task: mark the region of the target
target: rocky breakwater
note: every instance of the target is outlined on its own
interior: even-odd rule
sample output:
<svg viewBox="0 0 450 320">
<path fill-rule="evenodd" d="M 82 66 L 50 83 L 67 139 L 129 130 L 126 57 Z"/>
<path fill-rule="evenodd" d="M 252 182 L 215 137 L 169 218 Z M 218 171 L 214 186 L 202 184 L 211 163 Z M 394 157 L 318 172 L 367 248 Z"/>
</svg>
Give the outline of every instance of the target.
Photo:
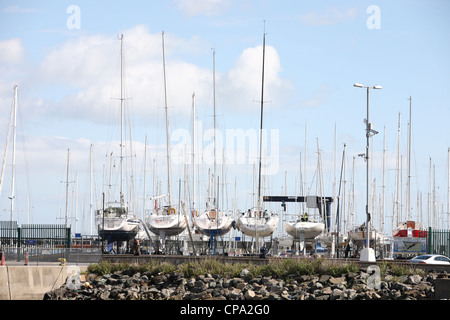
<svg viewBox="0 0 450 320">
<path fill-rule="evenodd" d="M 83 276 L 75 282 L 71 280 L 59 288 L 45 294 L 44 300 L 266 300 L 419 300 L 434 300 L 434 281 L 439 278 L 448 278 L 450 274 L 444 273 L 430 272 L 425 274 L 396 275 L 387 273 L 380 275 L 364 268 L 357 272 L 351 272 L 337 276 L 326 274 L 319 274 L 305 275 L 292 274 L 282 277 L 274 276 L 251 276 L 247 269 L 243 269 L 238 277 L 226 277 L 207 273 L 191 277 L 185 277 L 182 273 L 174 272 L 169 274 L 149 272 L 138 272 L 131 270 L 118 271 L 104 275 L 88 274 Z"/>
</svg>

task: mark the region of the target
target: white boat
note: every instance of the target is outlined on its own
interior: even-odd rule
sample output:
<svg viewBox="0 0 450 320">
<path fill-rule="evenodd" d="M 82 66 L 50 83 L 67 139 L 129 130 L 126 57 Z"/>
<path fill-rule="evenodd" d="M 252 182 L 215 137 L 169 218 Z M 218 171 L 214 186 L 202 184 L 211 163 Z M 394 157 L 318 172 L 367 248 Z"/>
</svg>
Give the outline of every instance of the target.
<svg viewBox="0 0 450 320">
<path fill-rule="evenodd" d="M 230 231 L 232 225 L 233 219 L 224 212 L 213 208 L 212 209 L 206 210 L 197 217 L 196 217 L 194 221 L 195 229 L 202 234 L 208 236 L 222 236 Z"/>
<path fill-rule="evenodd" d="M 353 243 L 354 244 L 359 247 L 364 247 L 367 237 L 367 229 L 365 225 L 365 223 L 363 223 L 363 224 L 350 230 L 348 233 L 348 237 Z M 369 240 L 371 244 L 376 243 L 377 245 L 381 243 L 384 238 L 383 235 L 378 232 L 374 229 L 371 229 L 369 233 Z"/>
<path fill-rule="evenodd" d="M 163 55 L 164 81 L 165 103 L 166 131 L 167 168 L 167 174 L 168 180 L 167 187 L 168 191 L 167 195 L 157 197 L 167 197 L 167 205 L 156 207 L 150 215 L 146 217 L 146 225 L 151 232 L 159 236 L 160 242 L 160 251 L 164 253 L 165 247 L 165 241 L 167 236 L 173 236 L 181 234 L 186 229 L 187 225 L 185 215 L 171 203 L 171 172 L 170 167 L 171 163 L 170 152 L 169 122 L 168 117 L 168 112 L 166 88 L 165 56 L 164 52 L 164 32 L 162 33 Z"/>
<path fill-rule="evenodd" d="M 412 221 L 407 221 L 399 223 L 397 227 L 397 228 L 392 231 L 392 236 L 395 237 L 426 237 L 427 233 L 426 229 L 424 229 L 423 225 L 419 222 L 414 221 L 410 220 Z"/>
<path fill-rule="evenodd" d="M 248 236 L 256 238 L 263 237 L 271 236 L 273 234 L 277 227 L 279 219 L 278 215 L 267 211 L 261 208 L 253 208 L 248 210 L 247 214 L 243 214 L 238 220 L 236 224 L 236 228 L 244 234 Z"/>
<path fill-rule="evenodd" d="M 164 206 L 156 209 L 147 219 L 146 224 L 149 230 L 153 233 L 160 236 L 172 236 L 177 235 L 181 233 L 185 230 L 186 226 L 186 221 L 184 215 L 173 206 Z"/>
<path fill-rule="evenodd" d="M 241 215 L 236 223 L 236 227 L 244 234 L 256 238 L 258 243 L 260 237 L 272 236 L 277 227 L 279 219 L 278 214 L 265 210 L 261 205 L 262 200 L 261 195 L 261 173 L 262 141 L 263 121 L 264 87 L 264 74 L 265 52 L 265 34 L 264 32 L 263 43 L 262 86 L 261 95 L 261 114 L 260 135 L 259 166 L 258 183 L 257 206 L 248 210 L 247 212 Z"/>
<path fill-rule="evenodd" d="M 340 246 L 346 243 L 348 236 L 347 234 L 341 234 L 343 233 L 336 234 L 336 232 L 332 232 L 328 233 L 324 233 L 320 235 L 316 238 L 316 240 L 329 247 L 330 246 L 334 243 Z"/>
<path fill-rule="evenodd" d="M 96 219 L 96 224 L 98 228 L 98 233 L 101 238 L 106 240 L 110 243 L 116 241 L 128 241 L 136 237 L 139 230 L 140 222 L 133 214 L 130 214 L 127 207 L 119 203 L 117 204 L 111 204 L 103 210 L 97 210 Z"/>
<path fill-rule="evenodd" d="M 136 217 L 134 213 L 130 212 L 125 202 L 123 190 L 123 173 L 124 169 L 123 164 L 123 148 L 124 144 L 123 137 L 123 117 L 121 117 L 121 121 L 120 166 L 120 201 L 111 203 L 105 208 L 96 211 L 96 223 L 99 236 L 110 244 L 116 241 L 128 241 L 135 238 L 139 230 L 140 221 Z M 124 112 L 123 81 L 123 34 L 120 38 L 121 44 L 121 99 L 121 114 L 125 113 Z"/>
<path fill-rule="evenodd" d="M 302 221 L 301 219 L 294 222 L 289 222 L 285 224 L 285 231 L 295 239 L 300 239 L 302 234 L 304 235 L 304 240 L 313 240 L 323 232 L 325 228 L 325 224 L 321 222 L 307 221 Z"/>
</svg>

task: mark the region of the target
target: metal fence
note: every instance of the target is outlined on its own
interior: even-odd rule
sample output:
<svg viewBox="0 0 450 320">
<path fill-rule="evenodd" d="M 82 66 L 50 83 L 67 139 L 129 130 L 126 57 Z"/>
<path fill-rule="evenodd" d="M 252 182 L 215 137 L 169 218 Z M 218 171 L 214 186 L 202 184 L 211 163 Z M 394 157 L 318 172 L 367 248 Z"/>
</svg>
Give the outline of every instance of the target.
<svg viewBox="0 0 450 320">
<path fill-rule="evenodd" d="M 427 253 L 432 254 L 440 254 L 445 256 L 450 257 L 450 230 L 436 229 L 429 228 L 428 236 L 427 241 Z"/>
<path fill-rule="evenodd" d="M 51 225 L 45 224 L 26 224 L 19 227 L 16 221 L 0 221 L 0 249 L 5 255 L 6 259 L 16 260 L 22 260 L 26 254 L 30 260 L 40 259 L 42 261 L 57 261 L 58 258 L 65 258 L 71 246 L 71 232 L 70 227 L 58 224 Z"/>
</svg>

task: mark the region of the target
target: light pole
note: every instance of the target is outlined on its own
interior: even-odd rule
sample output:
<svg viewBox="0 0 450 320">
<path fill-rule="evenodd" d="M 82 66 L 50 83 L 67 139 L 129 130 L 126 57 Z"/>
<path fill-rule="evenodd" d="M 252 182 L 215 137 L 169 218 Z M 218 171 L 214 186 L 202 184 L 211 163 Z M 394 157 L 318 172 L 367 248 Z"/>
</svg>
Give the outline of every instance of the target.
<svg viewBox="0 0 450 320">
<path fill-rule="evenodd" d="M 369 178 L 369 143 L 370 137 L 378 133 L 377 131 L 373 130 L 372 125 L 369 121 L 369 89 L 382 89 L 382 86 L 376 85 L 371 87 L 367 86 L 364 86 L 360 83 L 355 83 L 354 87 L 362 88 L 366 88 L 367 92 L 367 118 L 365 119 L 366 127 L 366 152 L 365 156 L 366 164 L 366 241 L 365 252 L 362 251 L 360 260 L 374 261 L 375 257 L 370 258 L 370 232 L 369 223 L 371 219 L 369 211 L 369 187 L 370 183 Z"/>
</svg>

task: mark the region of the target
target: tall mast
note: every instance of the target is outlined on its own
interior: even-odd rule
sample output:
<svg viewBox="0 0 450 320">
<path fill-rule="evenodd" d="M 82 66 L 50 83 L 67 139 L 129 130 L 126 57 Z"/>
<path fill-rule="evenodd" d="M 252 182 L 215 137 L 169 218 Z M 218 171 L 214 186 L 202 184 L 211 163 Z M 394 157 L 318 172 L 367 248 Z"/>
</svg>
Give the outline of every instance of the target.
<svg viewBox="0 0 450 320">
<path fill-rule="evenodd" d="M 122 207 L 124 204 L 123 182 L 123 135 L 124 113 L 124 102 L 123 81 L 123 35 L 122 33 L 120 37 L 121 45 L 120 56 L 122 57 L 120 58 L 121 64 L 121 71 L 120 69 L 121 77 L 121 95 L 120 99 L 121 105 L 121 133 L 120 154 L 120 203 Z"/>
<path fill-rule="evenodd" d="M 401 115 L 399 112 L 398 127 L 398 136 L 397 157 L 397 171 L 396 175 L 397 180 L 396 205 L 396 216 L 395 225 L 397 225 L 399 221 L 400 215 L 400 164 L 400 141 L 401 121 Z"/>
<path fill-rule="evenodd" d="M 196 139 L 195 120 L 195 93 L 193 93 L 192 96 L 192 118 L 193 116 L 192 122 L 193 126 L 192 147 L 192 171 L 193 179 L 192 177 L 193 185 L 193 191 L 192 210 L 195 210 L 196 201 L 195 192 L 195 173 L 196 175 L 195 168 L 195 143 Z"/>
<path fill-rule="evenodd" d="M 261 205 L 261 177 L 262 145 L 262 138 L 263 120 L 263 116 L 264 94 L 264 78 L 265 56 L 265 31 L 264 29 L 263 42 L 263 47 L 262 76 L 262 80 L 261 101 L 261 110 L 260 131 L 260 141 L 259 160 L 259 164 L 258 185 L 258 195 L 257 202 L 259 208 Z"/>
<path fill-rule="evenodd" d="M 67 163 L 66 182 L 66 197 L 65 216 L 65 226 L 67 229 L 68 225 L 68 203 L 69 185 L 69 176 L 70 158 L 70 149 L 68 149 L 67 154 Z"/>
<path fill-rule="evenodd" d="M 382 174 L 382 198 L 381 202 L 382 202 L 381 208 L 382 224 L 382 231 L 384 235 L 385 221 L 385 178 L 386 158 L 386 127 L 384 127 L 383 149 L 383 155 Z"/>
<path fill-rule="evenodd" d="M 410 195 L 410 182 L 411 176 L 410 172 L 411 162 L 411 115 L 411 96 L 408 100 L 410 101 L 409 115 L 408 134 L 408 148 L 407 169 L 407 200 L 406 198 L 407 206 L 407 210 L 406 217 L 407 215 L 407 220 L 411 220 Z"/>
<path fill-rule="evenodd" d="M 215 51 L 213 48 L 213 107 L 214 115 L 213 113 L 214 129 L 214 158 L 213 179 L 212 188 L 213 200 L 213 204 L 214 208 L 217 208 L 216 204 L 217 204 L 216 194 L 215 190 L 216 172 L 216 107 L 215 86 Z"/>
<path fill-rule="evenodd" d="M 146 204 L 146 185 L 147 167 L 147 155 L 148 143 L 147 134 L 145 137 L 145 143 L 144 162 L 144 175 L 143 180 L 144 184 L 143 189 L 143 201 L 142 218 L 146 217 L 145 216 Z"/>
<path fill-rule="evenodd" d="M 91 143 L 90 148 L 90 162 L 89 160 L 90 166 L 90 202 L 89 206 L 90 214 L 90 235 L 93 235 L 92 225 L 93 213 L 93 206 L 92 193 L 93 189 L 92 185 L 93 175 L 93 146 Z"/>
<path fill-rule="evenodd" d="M 10 218 L 11 224 L 13 220 L 14 207 L 15 191 L 15 153 L 16 135 L 16 131 L 17 99 L 17 85 L 15 85 L 14 88 L 14 111 L 13 132 L 13 140 L 12 161 L 12 173 L 11 192 L 11 196 L 9 197 L 11 201 L 11 207 Z"/>
<path fill-rule="evenodd" d="M 450 148 L 448 148 L 448 152 L 447 169 L 447 175 L 448 173 L 447 182 L 447 230 L 450 226 Z"/>
<path fill-rule="evenodd" d="M 168 184 L 167 186 L 168 190 L 168 200 L 169 206 L 171 203 L 171 179 L 170 158 L 170 144 L 169 129 L 168 112 L 167 99 L 166 78 L 166 71 L 165 56 L 164 35 L 164 30 L 162 33 L 162 42 L 163 58 L 163 62 L 164 84 L 164 89 L 165 105 L 166 127 L 166 140 L 167 160 L 167 164 Z"/>
</svg>

